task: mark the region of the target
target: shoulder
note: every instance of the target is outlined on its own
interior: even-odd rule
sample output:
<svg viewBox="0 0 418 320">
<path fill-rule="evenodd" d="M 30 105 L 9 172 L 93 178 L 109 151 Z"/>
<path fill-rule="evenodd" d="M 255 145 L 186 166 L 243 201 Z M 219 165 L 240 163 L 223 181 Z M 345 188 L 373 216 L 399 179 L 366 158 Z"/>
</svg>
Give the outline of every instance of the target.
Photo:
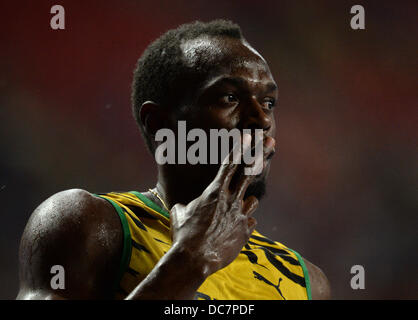
<svg viewBox="0 0 418 320">
<path fill-rule="evenodd" d="M 330 284 L 324 272 L 318 267 L 307 260 L 307 259 L 303 258 L 308 271 L 309 278 L 311 286 L 312 300 L 326 300 L 331 299 L 331 291 Z"/>
<path fill-rule="evenodd" d="M 72 189 L 57 193 L 47 199 L 36 208 L 29 219 L 22 236 L 19 251 L 19 270 L 21 289 L 35 290 L 49 286 L 51 266 L 61 265 L 65 268 L 66 277 L 70 278 L 75 291 L 64 293 L 69 297 L 76 297 L 95 296 L 93 286 L 87 288 L 81 277 L 91 279 L 93 285 L 95 277 L 102 278 L 110 277 L 118 266 L 123 245 L 123 233 L 119 219 L 113 208 L 106 200 L 99 198 L 84 190 L 78 189 Z M 102 286 L 98 285 L 99 290 L 107 290 Z"/>
<path fill-rule="evenodd" d="M 85 190 L 81 189 L 69 189 L 57 193 L 48 198 L 39 205 L 32 214 L 31 218 L 36 218 L 42 215 L 46 212 L 59 212 L 68 215 L 81 215 L 87 212 L 92 211 L 98 207 L 103 206 L 105 201 L 99 198 L 94 196 L 89 192 Z"/>
<path fill-rule="evenodd" d="M 44 201 L 34 210 L 26 226 L 25 233 L 29 232 L 33 232 L 39 235 L 43 232 L 59 231 L 64 234 L 78 232 L 82 233 L 87 232 L 90 234 L 97 224 L 101 224 L 101 228 L 105 226 L 109 227 L 113 225 L 117 226 L 118 219 L 111 205 L 104 200 L 93 195 L 87 191 L 80 189 L 70 189 L 55 194 Z"/>
</svg>

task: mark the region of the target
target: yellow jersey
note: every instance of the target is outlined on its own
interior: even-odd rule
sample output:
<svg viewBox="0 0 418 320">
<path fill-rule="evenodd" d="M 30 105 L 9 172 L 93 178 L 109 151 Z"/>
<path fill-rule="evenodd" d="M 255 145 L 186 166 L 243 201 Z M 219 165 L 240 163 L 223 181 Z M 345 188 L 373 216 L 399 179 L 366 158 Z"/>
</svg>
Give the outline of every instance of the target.
<svg viewBox="0 0 418 320">
<path fill-rule="evenodd" d="M 308 273 L 303 260 L 297 252 L 254 231 L 248 242 L 242 249 L 236 259 L 226 267 L 209 276 L 196 292 L 195 299 L 215 300 L 302 300 L 311 299 L 311 293 Z M 115 287 L 115 299 L 124 299 L 151 271 L 164 254 L 170 249 L 171 245 L 169 213 L 137 191 L 129 192 L 114 192 L 94 195 L 104 199 L 112 204 L 119 216 L 123 228 L 124 240 L 122 259 L 120 268 Z"/>
</svg>

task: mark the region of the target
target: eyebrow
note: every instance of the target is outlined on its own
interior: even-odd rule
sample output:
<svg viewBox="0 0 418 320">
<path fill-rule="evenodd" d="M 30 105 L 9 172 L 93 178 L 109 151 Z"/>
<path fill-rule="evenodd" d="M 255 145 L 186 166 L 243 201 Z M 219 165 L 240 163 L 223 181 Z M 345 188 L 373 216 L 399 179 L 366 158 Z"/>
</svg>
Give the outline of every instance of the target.
<svg viewBox="0 0 418 320">
<path fill-rule="evenodd" d="M 215 78 L 214 80 L 210 81 L 203 86 L 200 91 L 201 93 L 212 87 L 213 87 L 222 83 L 228 83 L 237 86 L 247 86 L 247 81 L 244 79 L 240 77 L 220 76 L 222 77 Z M 273 82 L 269 81 L 271 82 L 265 83 L 266 87 L 267 87 L 265 91 L 268 92 L 274 91 L 278 89 L 277 85 Z"/>
</svg>

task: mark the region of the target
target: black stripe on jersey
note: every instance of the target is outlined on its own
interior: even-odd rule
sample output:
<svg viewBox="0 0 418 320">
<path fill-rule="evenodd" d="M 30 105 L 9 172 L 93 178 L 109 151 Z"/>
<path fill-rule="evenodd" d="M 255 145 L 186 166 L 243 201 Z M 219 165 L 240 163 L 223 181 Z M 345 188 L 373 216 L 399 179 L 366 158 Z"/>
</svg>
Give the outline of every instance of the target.
<svg viewBox="0 0 418 320">
<path fill-rule="evenodd" d="M 280 258 L 288 262 L 293 265 L 300 265 L 299 261 L 287 255 L 278 255 Z"/>
<path fill-rule="evenodd" d="M 122 208 L 124 211 L 125 212 L 129 215 L 134 222 L 135 224 L 136 225 L 141 229 L 145 231 L 147 231 L 147 230 L 144 224 L 141 223 L 143 222 L 141 222 L 135 217 L 131 214 L 125 209 L 122 206 Z"/>
<path fill-rule="evenodd" d="M 212 300 L 211 297 L 203 293 L 196 291 L 195 296 L 196 301 L 199 298 L 206 300 Z"/>
<path fill-rule="evenodd" d="M 131 239 L 132 241 L 132 246 L 140 251 L 144 251 L 148 253 L 150 253 L 150 251 L 144 246 L 136 242 L 135 240 Z"/>
<path fill-rule="evenodd" d="M 271 251 L 277 254 L 284 255 L 289 255 L 290 253 L 282 249 L 276 248 L 277 247 L 273 247 L 266 245 L 257 243 L 250 241 L 248 241 L 248 243 L 254 245 L 258 247 L 264 247 L 270 249 L 270 251 Z"/>
<path fill-rule="evenodd" d="M 267 267 L 258 263 L 258 259 L 257 255 L 253 252 L 251 251 L 243 250 L 239 253 L 245 254 L 248 258 L 251 263 L 254 264 L 258 265 L 267 269 L 268 269 Z"/>
<path fill-rule="evenodd" d="M 137 206 L 129 205 L 124 205 L 127 207 L 139 218 L 145 218 L 149 219 L 158 220 L 157 218 L 147 212 L 142 208 Z"/>
<path fill-rule="evenodd" d="M 265 245 L 261 245 L 250 241 L 247 243 L 249 243 L 256 246 L 255 249 L 262 247 L 269 250 L 273 253 L 279 256 L 284 260 L 288 262 L 293 265 L 300 265 L 300 263 L 295 259 L 290 256 L 289 257 L 290 253 L 284 250 L 272 247 Z"/>
<path fill-rule="evenodd" d="M 252 235 L 249 237 L 259 241 L 274 245 L 278 245 L 275 242 L 267 238 L 253 235 Z"/>
<path fill-rule="evenodd" d="M 263 250 L 268 260 L 275 268 L 292 281 L 298 284 L 303 287 L 306 287 L 306 285 L 304 277 L 302 277 L 293 273 L 283 265 L 283 263 L 276 259 L 276 256 L 271 252 L 267 249 L 263 247 L 258 248 Z"/>
<path fill-rule="evenodd" d="M 155 238 L 153 239 L 155 240 L 166 245 L 169 245 L 170 247 L 170 244 L 163 241 L 159 239 Z"/>
<path fill-rule="evenodd" d="M 139 272 L 135 270 L 130 267 L 128 267 L 127 270 L 127 272 L 134 276 L 136 276 L 140 273 Z"/>
</svg>

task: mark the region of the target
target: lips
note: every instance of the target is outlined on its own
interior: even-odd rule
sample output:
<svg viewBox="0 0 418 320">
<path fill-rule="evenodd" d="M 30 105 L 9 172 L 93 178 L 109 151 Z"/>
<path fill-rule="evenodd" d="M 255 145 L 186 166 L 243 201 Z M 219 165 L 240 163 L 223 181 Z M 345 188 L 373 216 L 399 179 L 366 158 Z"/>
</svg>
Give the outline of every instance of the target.
<svg viewBox="0 0 418 320">
<path fill-rule="evenodd" d="M 266 158 L 266 160 L 270 160 L 275 154 L 276 153 L 275 149 L 273 149 Z"/>
<path fill-rule="evenodd" d="M 265 159 L 269 161 L 275 154 L 276 153 L 276 149 L 274 147 L 265 158 Z M 252 146 L 250 150 L 251 154 L 255 154 L 255 146 Z"/>
</svg>

